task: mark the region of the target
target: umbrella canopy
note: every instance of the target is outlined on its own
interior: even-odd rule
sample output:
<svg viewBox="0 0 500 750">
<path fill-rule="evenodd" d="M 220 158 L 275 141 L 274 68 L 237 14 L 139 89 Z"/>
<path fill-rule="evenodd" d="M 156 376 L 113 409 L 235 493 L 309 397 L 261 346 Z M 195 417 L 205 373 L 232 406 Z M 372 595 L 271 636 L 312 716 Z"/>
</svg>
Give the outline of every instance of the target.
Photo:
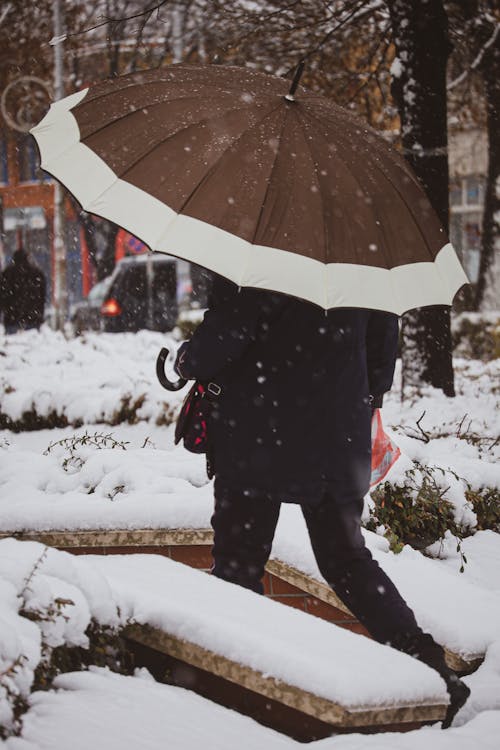
<svg viewBox="0 0 500 750">
<path fill-rule="evenodd" d="M 401 313 L 414 307 L 452 303 L 453 295 L 468 280 L 422 188 L 404 159 L 364 123 L 323 97 L 299 87 L 296 97 L 287 97 L 289 81 L 242 68 L 182 64 L 112 79 L 74 94 L 53 104 L 44 119 L 31 131 L 39 146 L 42 168 L 64 183 L 86 210 L 113 221 L 144 241 L 153 250 L 169 253 L 207 267 L 242 286 L 252 286 L 291 294 L 325 307 L 365 307 Z"/>
</svg>

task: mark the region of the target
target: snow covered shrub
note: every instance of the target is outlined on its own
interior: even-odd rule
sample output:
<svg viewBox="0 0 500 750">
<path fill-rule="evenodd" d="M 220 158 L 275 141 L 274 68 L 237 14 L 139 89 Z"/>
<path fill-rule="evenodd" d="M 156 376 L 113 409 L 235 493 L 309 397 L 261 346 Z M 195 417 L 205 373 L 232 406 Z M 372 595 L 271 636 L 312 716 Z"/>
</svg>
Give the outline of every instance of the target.
<svg viewBox="0 0 500 750">
<path fill-rule="evenodd" d="M 80 470 L 94 450 L 115 449 L 119 449 L 126 450 L 129 443 L 126 441 L 119 441 L 115 439 L 111 433 L 102 433 L 96 432 L 90 435 L 87 431 L 82 435 L 75 435 L 50 443 L 43 455 L 48 455 L 53 452 L 57 452 L 57 454 L 62 460 L 61 465 L 65 472 L 73 473 Z"/>
<path fill-rule="evenodd" d="M 23 669 L 25 658 L 21 653 L 17 658 L 13 660 L 8 664 L 3 664 L 4 660 L 0 657 L 0 739 L 5 739 L 12 734 L 18 734 L 21 728 L 22 716 L 28 708 L 27 700 L 19 688 L 16 678 Z"/>
<path fill-rule="evenodd" d="M 477 518 L 477 530 L 491 530 L 500 533 L 500 492 L 497 488 L 483 487 L 476 490 L 470 487 L 465 494 L 468 501 L 470 503 Z"/>
<path fill-rule="evenodd" d="M 447 495 L 450 487 L 445 481 L 448 473 L 458 483 L 459 477 L 436 467 L 415 463 L 414 468 L 406 470 L 403 482 L 384 481 L 371 494 L 373 504 L 366 526 L 369 530 L 376 531 L 383 527 L 384 536 L 389 540 L 392 551 L 399 552 L 406 543 L 417 549 L 423 549 L 444 537 L 448 530 L 457 538 L 458 543 L 470 530 L 473 519 L 457 520 L 457 506 Z"/>
<path fill-rule="evenodd" d="M 22 727 L 22 717 L 28 706 L 29 695 L 33 690 L 49 689 L 57 675 L 65 672 L 83 670 L 92 665 L 104 667 L 123 674 L 132 674 L 133 664 L 121 635 L 123 624 L 120 614 L 103 579 L 84 561 L 37 543 L 4 539 L 0 544 L 0 739 L 19 734 Z"/>
<path fill-rule="evenodd" d="M 454 352 L 456 356 L 489 361 L 500 357 L 500 313 L 492 312 L 488 313 L 462 313 L 454 318 L 452 324 L 452 333 Z"/>
<path fill-rule="evenodd" d="M 64 414 L 60 414 L 53 410 L 47 414 L 41 415 L 37 412 L 34 403 L 31 409 L 23 412 L 19 419 L 13 419 L 8 415 L 0 411 L 0 429 L 9 430 L 16 433 L 26 431 L 34 431 L 42 429 L 46 429 L 63 428 L 68 426 L 69 422 Z M 76 422 L 74 426 L 80 426 L 81 423 Z"/>
<path fill-rule="evenodd" d="M 121 399 L 119 408 L 115 410 L 110 420 L 110 424 L 114 426 L 127 422 L 129 424 L 136 424 L 141 420 L 138 416 L 138 412 L 144 404 L 147 395 L 144 393 L 135 398 L 128 394 L 122 397 Z"/>
<path fill-rule="evenodd" d="M 166 402 L 164 400 L 161 404 L 159 411 L 155 419 L 155 424 L 158 426 L 168 426 L 174 423 L 177 418 L 178 410 L 177 408 L 170 405 Z"/>
<path fill-rule="evenodd" d="M 182 340 L 186 340 L 191 338 L 200 323 L 200 320 L 184 319 L 180 319 L 177 324 L 179 339 Z"/>
<path fill-rule="evenodd" d="M 176 333 L 181 340 L 190 339 L 193 334 L 203 319 L 204 313 L 205 311 L 201 309 L 188 309 L 180 312 L 176 327 Z"/>
<path fill-rule="evenodd" d="M 42 642 L 42 660 L 35 671 L 32 691 L 50 689 L 54 680 L 59 674 L 84 670 L 91 666 L 104 667 L 121 674 L 133 674 L 133 657 L 126 647 L 125 642 L 121 636 L 121 629 L 100 624 L 93 618 L 85 631 L 88 641 L 88 647 L 64 645 L 51 648 Z M 54 613 L 56 617 L 62 614 L 62 611 Z"/>
</svg>

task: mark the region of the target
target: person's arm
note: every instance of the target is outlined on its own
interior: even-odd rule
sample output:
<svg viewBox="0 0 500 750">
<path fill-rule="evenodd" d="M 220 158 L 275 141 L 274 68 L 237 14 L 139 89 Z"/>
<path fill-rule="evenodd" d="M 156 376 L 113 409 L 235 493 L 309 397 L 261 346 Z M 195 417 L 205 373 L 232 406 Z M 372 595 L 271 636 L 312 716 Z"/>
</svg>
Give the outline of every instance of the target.
<svg viewBox="0 0 500 750">
<path fill-rule="evenodd" d="M 367 328 L 366 343 L 368 374 L 369 384 L 373 408 L 381 408 L 384 393 L 391 389 L 397 354 L 398 336 L 399 332 L 397 316 L 391 313 L 379 311 L 373 311 L 370 315 Z"/>
<path fill-rule="evenodd" d="M 240 359 L 256 338 L 261 321 L 281 303 L 276 295 L 251 288 L 238 289 L 234 286 L 226 287 L 223 295 L 218 295 L 213 304 L 206 313 L 202 322 L 193 335 L 189 342 L 185 342 L 179 349 L 175 365 L 176 372 L 185 379 L 196 379 L 204 381 L 214 378 L 227 366 Z"/>
</svg>

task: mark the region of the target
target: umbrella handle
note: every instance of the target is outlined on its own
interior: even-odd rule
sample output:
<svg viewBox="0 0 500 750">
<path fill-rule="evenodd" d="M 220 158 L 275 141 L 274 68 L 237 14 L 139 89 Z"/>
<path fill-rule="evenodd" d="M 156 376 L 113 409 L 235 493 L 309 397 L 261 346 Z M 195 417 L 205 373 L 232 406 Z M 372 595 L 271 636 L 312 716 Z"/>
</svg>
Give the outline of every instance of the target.
<svg viewBox="0 0 500 750">
<path fill-rule="evenodd" d="M 165 369 L 165 363 L 169 353 L 168 348 L 162 348 L 157 358 L 156 365 L 156 375 L 161 385 L 166 389 L 170 391 L 176 391 L 182 389 L 188 381 L 186 379 L 180 378 L 176 381 L 172 381 L 166 376 Z"/>
</svg>

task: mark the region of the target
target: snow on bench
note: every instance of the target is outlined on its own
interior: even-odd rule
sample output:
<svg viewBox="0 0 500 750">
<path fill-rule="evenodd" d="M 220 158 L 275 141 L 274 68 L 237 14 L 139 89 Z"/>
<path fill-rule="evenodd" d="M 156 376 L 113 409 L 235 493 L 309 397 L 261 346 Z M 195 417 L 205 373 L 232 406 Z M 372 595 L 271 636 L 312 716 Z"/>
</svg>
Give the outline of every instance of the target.
<svg viewBox="0 0 500 750">
<path fill-rule="evenodd" d="M 364 530 L 365 538 L 373 556 L 395 584 L 414 611 L 420 625 L 434 637 L 447 650 L 447 657 L 451 667 L 460 670 L 469 671 L 479 665 L 488 647 L 497 640 L 500 629 L 500 601 L 496 592 L 468 581 L 448 565 L 444 566 L 407 546 L 398 554 L 390 553 L 386 539 Z M 326 584 L 319 571 L 310 546 L 304 521 L 298 508 L 288 506 L 282 511 L 273 546 L 269 570 L 300 588 L 309 586 L 308 590 L 318 598 L 348 613 L 348 609 Z"/>
<path fill-rule="evenodd" d="M 461 575 L 450 566 L 427 558 L 407 546 L 398 556 L 390 552 L 386 539 L 364 530 L 367 543 L 374 557 L 394 581 L 415 612 L 418 620 L 445 648 L 449 665 L 458 671 L 471 672 L 480 664 L 489 645 L 495 640 L 500 629 L 500 603 L 494 591 L 487 590 Z M 102 553 L 161 551 L 174 559 L 191 564 L 196 567 L 210 568 L 209 548 L 212 542 L 212 531 L 201 524 L 207 520 L 205 509 L 198 507 L 200 527 L 107 529 L 27 532 L 15 534 L 18 538 L 34 539 L 55 547 L 88 553 L 98 549 Z M 298 508 L 291 506 L 283 506 L 267 569 L 274 577 L 295 587 L 297 594 L 280 597 L 283 602 L 297 606 L 300 591 L 309 597 L 308 611 L 331 620 L 335 616 L 315 604 L 322 602 L 345 615 L 347 627 L 355 627 L 356 622 L 349 610 L 324 581 L 316 565 L 302 516 Z M 178 522 L 182 520 L 182 512 L 170 509 L 169 515 Z M 283 589 L 275 586 L 274 594 L 283 594 Z M 475 553 L 469 553 L 469 566 Z M 194 519 L 188 517 L 186 527 Z"/>
<path fill-rule="evenodd" d="M 129 631 L 130 637 L 191 664 L 337 727 L 356 727 L 399 724 L 438 720 L 443 718 L 447 696 L 444 684 L 437 673 L 408 656 L 293 609 L 285 607 L 249 591 L 205 575 L 199 571 L 156 555 L 92 556 L 88 558 L 108 582 L 122 614 L 134 622 Z"/>
</svg>

